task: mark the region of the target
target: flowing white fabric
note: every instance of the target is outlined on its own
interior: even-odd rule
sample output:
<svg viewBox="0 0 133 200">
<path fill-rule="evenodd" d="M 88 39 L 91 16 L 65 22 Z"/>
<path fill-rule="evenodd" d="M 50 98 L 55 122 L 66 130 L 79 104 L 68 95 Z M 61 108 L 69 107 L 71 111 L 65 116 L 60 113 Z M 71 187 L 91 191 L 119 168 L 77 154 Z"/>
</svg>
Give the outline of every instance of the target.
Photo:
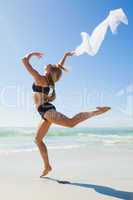
<svg viewBox="0 0 133 200">
<path fill-rule="evenodd" d="M 89 34 L 85 32 L 81 32 L 82 42 L 74 51 L 74 54 L 77 56 L 81 55 L 85 53 L 86 53 L 92 56 L 96 55 L 96 54 L 100 48 L 101 45 L 105 37 L 107 31 L 110 26 L 110 30 L 111 28 L 112 33 L 116 33 L 117 31 L 117 27 L 118 27 L 120 23 L 124 23 L 124 24 L 128 25 L 128 19 L 123 10 L 121 9 L 122 8 L 118 9 L 110 11 L 108 17 L 97 26 L 92 33 L 92 34 L 90 37 Z"/>
</svg>

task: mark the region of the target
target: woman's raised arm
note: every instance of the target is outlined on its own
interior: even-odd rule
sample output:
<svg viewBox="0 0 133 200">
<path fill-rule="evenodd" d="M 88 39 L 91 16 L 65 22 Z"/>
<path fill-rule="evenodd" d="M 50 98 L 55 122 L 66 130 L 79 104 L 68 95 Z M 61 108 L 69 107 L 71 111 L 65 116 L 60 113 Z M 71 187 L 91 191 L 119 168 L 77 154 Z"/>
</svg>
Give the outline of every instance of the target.
<svg viewBox="0 0 133 200">
<path fill-rule="evenodd" d="M 41 53 L 37 52 L 33 52 L 28 54 L 23 58 L 22 57 L 22 62 L 23 64 L 26 68 L 28 72 L 32 75 L 35 80 L 39 80 L 42 79 L 42 76 L 34 69 L 30 63 L 30 58 L 33 56 L 37 56 L 35 57 L 40 58 L 44 55 Z"/>
<path fill-rule="evenodd" d="M 69 52 L 65 53 L 63 57 L 57 64 L 59 66 L 63 67 L 67 57 L 70 57 L 74 55 L 74 52 Z"/>
</svg>

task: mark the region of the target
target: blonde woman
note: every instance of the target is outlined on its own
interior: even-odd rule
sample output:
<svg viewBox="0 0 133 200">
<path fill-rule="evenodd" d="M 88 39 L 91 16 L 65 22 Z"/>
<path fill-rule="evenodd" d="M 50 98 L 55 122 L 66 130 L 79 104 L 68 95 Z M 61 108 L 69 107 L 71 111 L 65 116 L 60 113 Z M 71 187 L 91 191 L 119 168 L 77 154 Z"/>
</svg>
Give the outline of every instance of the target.
<svg viewBox="0 0 133 200">
<path fill-rule="evenodd" d="M 30 74 L 34 79 L 33 86 L 32 84 L 34 102 L 37 110 L 41 116 L 41 120 L 39 125 L 38 126 L 35 139 L 35 143 L 36 143 L 38 147 L 44 164 L 43 171 L 40 177 L 47 175 L 52 169 L 52 168 L 49 161 L 47 148 L 45 143 L 43 141 L 44 136 L 46 135 L 49 129 L 52 124 L 57 124 L 66 127 L 71 127 L 71 128 L 84 121 L 90 118 L 101 114 L 104 113 L 110 109 L 110 107 L 97 107 L 95 111 L 89 112 L 81 112 L 72 117 L 73 118 L 68 117 L 61 113 L 57 111 L 55 106 L 51 103 L 56 97 L 55 87 L 55 83 L 60 80 L 61 76 L 62 76 L 62 72 L 66 70 L 64 67 L 65 60 L 69 57 L 73 56 L 74 53 L 70 52 L 66 53 L 63 57 L 60 62 L 54 65 L 53 64 L 49 64 L 45 67 L 44 72 L 44 74 L 39 74 L 39 72 L 34 69 L 30 63 L 30 61 L 31 57 L 35 56 L 40 59 L 43 55 L 43 54 L 39 52 L 32 52 L 25 56 L 22 60 L 22 62 Z"/>
</svg>

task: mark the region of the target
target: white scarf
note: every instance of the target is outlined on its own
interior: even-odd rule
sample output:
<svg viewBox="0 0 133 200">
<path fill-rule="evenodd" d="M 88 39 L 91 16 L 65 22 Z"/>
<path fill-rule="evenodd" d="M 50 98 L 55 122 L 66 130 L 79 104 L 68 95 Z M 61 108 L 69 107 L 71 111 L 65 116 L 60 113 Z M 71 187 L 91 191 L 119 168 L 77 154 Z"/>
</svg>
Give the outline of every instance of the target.
<svg viewBox="0 0 133 200">
<path fill-rule="evenodd" d="M 100 48 L 101 45 L 105 37 L 107 31 L 110 26 L 110 30 L 111 28 L 112 33 L 116 33 L 117 31 L 117 27 L 118 27 L 120 23 L 124 23 L 124 24 L 128 25 L 128 19 L 123 10 L 121 9 L 122 8 L 118 9 L 110 11 L 108 17 L 97 26 L 92 33 L 92 34 L 90 37 L 89 34 L 85 32 L 81 32 L 82 42 L 74 51 L 74 54 L 77 56 L 81 55 L 85 53 L 86 53 L 92 56 L 96 55 L 96 54 Z"/>
</svg>

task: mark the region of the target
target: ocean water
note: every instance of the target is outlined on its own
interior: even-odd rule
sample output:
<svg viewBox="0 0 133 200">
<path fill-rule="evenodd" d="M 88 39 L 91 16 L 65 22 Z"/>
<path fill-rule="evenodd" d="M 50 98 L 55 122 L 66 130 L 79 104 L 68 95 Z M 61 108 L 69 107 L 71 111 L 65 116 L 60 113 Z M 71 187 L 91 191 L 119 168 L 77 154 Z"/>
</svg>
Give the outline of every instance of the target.
<svg viewBox="0 0 133 200">
<path fill-rule="evenodd" d="M 47 134 L 44 139 L 49 149 L 63 149 L 95 146 L 108 147 L 112 147 L 133 149 L 133 128 L 90 128 L 86 127 L 82 128 L 62 128 L 52 127 Z M 15 127 L 9 128 L 3 127 L 5 128 L 0 128 L 0 154 L 8 154 L 17 152 L 18 153 L 24 151 L 37 151 L 37 147 L 34 141 L 36 130 L 35 128 L 26 128 L 22 127 L 16 128 Z"/>
</svg>

